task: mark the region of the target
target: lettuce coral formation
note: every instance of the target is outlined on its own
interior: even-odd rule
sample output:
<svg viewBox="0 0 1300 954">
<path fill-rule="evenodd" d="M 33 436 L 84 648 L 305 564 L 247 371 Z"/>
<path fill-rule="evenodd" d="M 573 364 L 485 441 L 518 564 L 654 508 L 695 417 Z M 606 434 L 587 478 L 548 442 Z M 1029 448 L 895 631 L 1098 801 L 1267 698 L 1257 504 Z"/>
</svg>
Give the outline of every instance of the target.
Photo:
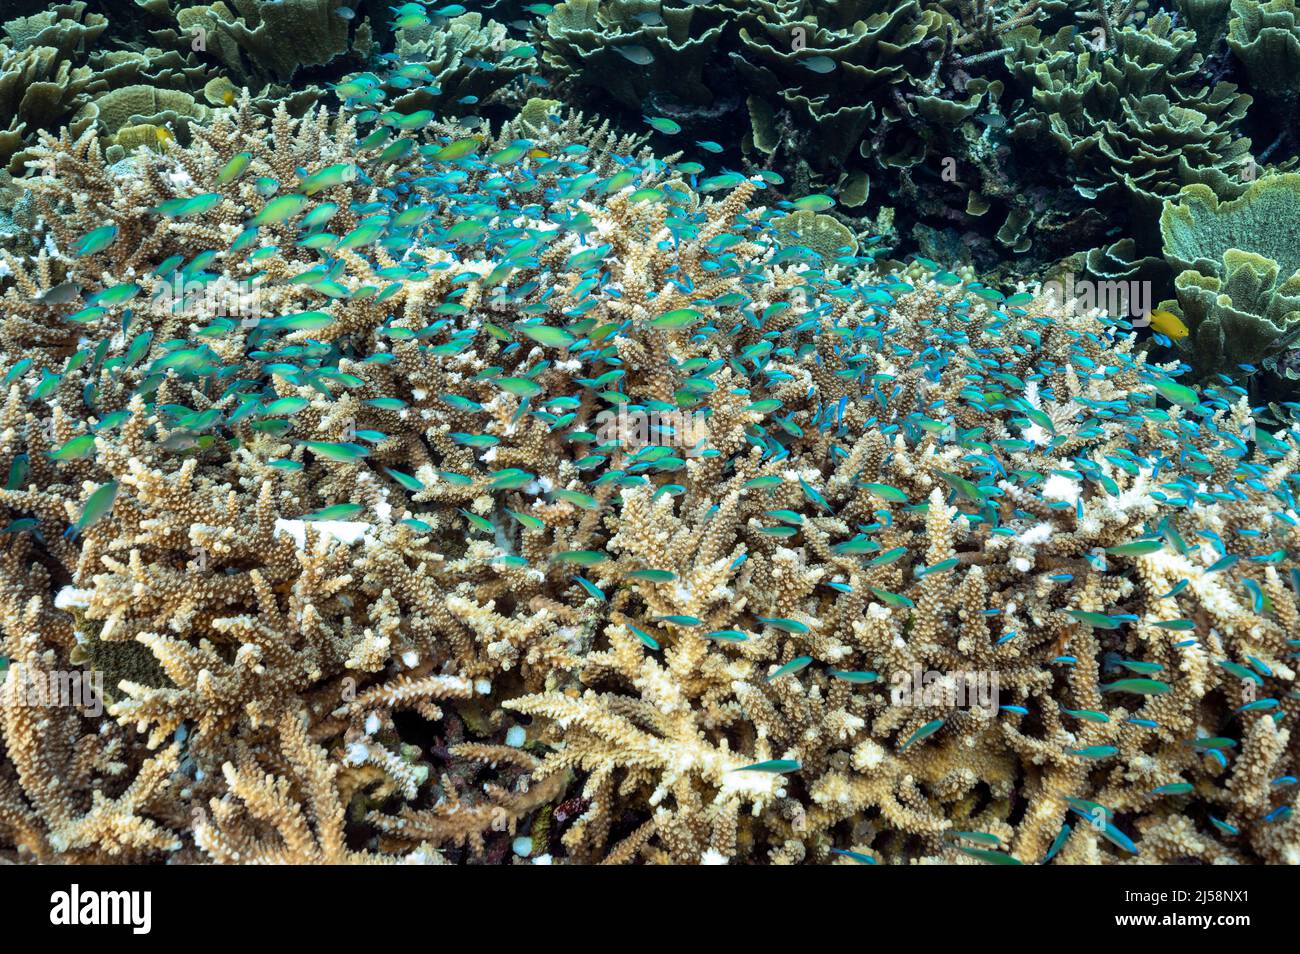
<svg viewBox="0 0 1300 954">
<path fill-rule="evenodd" d="M 1232 0 L 1227 34 L 1228 44 L 1235 56 L 1241 59 L 1256 86 L 1275 97 L 1294 103 L 1295 95 L 1300 92 L 1300 15 L 1293 0 L 1272 0 L 1262 3 L 1257 0 Z"/>
<path fill-rule="evenodd" d="M 1185 322 L 1191 334 L 1179 343 L 1194 363 L 1204 369 L 1229 368 L 1262 361 L 1286 369 L 1289 360 L 1284 353 L 1300 335 L 1300 261 L 1296 212 L 1300 205 L 1300 175 L 1289 174 L 1257 180 L 1239 199 L 1222 202 L 1207 186 L 1189 186 L 1175 202 L 1166 203 L 1161 221 L 1165 256 L 1176 273 L 1177 300 L 1161 304 Z"/>
<path fill-rule="evenodd" d="M 0 159 L 8 164 L 21 145 L 25 134 L 34 134 L 37 129 L 56 130 L 66 123 L 80 101 L 79 97 L 92 78 L 91 70 L 83 65 L 74 68 L 72 58 L 75 53 L 84 51 L 87 44 L 94 42 L 107 26 L 105 18 L 97 14 L 86 15 L 86 3 L 79 2 L 57 5 L 42 13 L 14 19 L 2 24 L 6 40 L 0 43 L 0 124 L 5 127 L 0 133 Z M 22 167 L 11 167 L 11 171 L 20 172 Z"/>
<path fill-rule="evenodd" d="M 396 65 L 383 77 L 384 92 L 394 108 L 409 113 L 436 108 L 440 116 L 479 116 L 489 107 L 517 92 L 523 77 L 535 69 L 536 61 L 531 47 L 511 37 L 506 27 L 475 12 L 467 12 L 451 18 L 438 27 L 431 21 L 396 29 L 393 58 Z M 349 77 L 340 93 L 346 101 L 358 101 L 367 106 L 376 104 L 375 94 L 352 96 L 346 83 L 356 83 L 356 77 Z"/>
<path fill-rule="evenodd" d="M 1117 29 L 1111 36 L 1112 49 L 1100 51 L 1087 39 L 1066 29 L 1047 47 L 1026 47 L 1020 68 L 1032 87 L 1035 104 L 1043 116 L 1037 121 L 1070 162 L 1074 190 L 1088 199 L 1105 199 L 1112 189 L 1123 194 L 1120 202 L 1146 210 L 1148 222 L 1158 214 L 1162 200 L 1177 193 L 1181 186 L 1197 182 L 1209 183 L 1217 193 L 1232 197 L 1244 190 L 1237 180 L 1251 143 L 1235 133 L 1252 99 L 1227 82 L 1204 87 L 1200 74 L 1203 61 L 1191 31 L 1177 29 L 1164 13 L 1138 28 Z"/>
<path fill-rule="evenodd" d="M 1294 636 L 1300 632 L 1296 434 L 1258 426 L 1239 387 L 1190 388 L 1114 323 L 1020 291 L 1010 296 L 923 262 L 905 278 L 876 263 L 877 248 L 807 248 L 807 215 L 830 200 L 781 209 L 764 174 L 704 178 L 541 105 L 494 136 L 398 111 L 361 135 L 355 113 L 260 114 L 248 94 L 175 142 L 108 164 L 94 130 L 42 136 L 32 155 L 33 243 L 3 259 L 0 588 L 0 645 L 9 667 L 0 714 L 0 845 L 8 857 L 46 861 L 501 861 L 505 855 L 574 862 L 1297 862 Z M 21 705 L 20 694 L 91 663 L 104 674 L 109 707 Z M 976 705 L 955 705 L 964 671 L 995 690 Z"/>
<path fill-rule="evenodd" d="M 944 2 L 877 3 L 873 0 L 625 3 L 606 0 L 566 0 L 538 21 L 545 67 L 561 83 L 568 79 L 593 99 L 671 116 L 695 134 L 738 124 L 746 129 L 738 151 L 755 166 L 773 165 L 803 190 L 836 192 L 846 214 L 897 229 L 896 244 L 937 257 L 962 257 L 987 267 L 1004 260 L 1058 258 L 1130 237 L 1154 254 L 1160 203 L 1190 182 L 1207 182 L 1228 199 L 1240 194 L 1255 169 L 1245 125 L 1252 96 L 1221 78 L 1228 43 L 1247 61 L 1277 47 L 1279 11 L 1270 15 L 1267 40 L 1243 40 L 1263 28 L 1239 5 L 1227 33 L 1227 3 L 1212 11 L 1197 5 L 1185 15 L 1200 32 L 1177 25 L 1183 10 L 1148 8 L 1147 4 Z M 1280 86 L 1260 77 L 1252 86 L 1271 99 Z M 1285 71 L 1285 56 L 1268 53 L 1268 70 Z M 1065 166 L 1039 159 L 1047 143 Z"/>
<path fill-rule="evenodd" d="M 175 6 L 164 0 L 148 0 L 137 5 L 148 26 L 143 36 L 126 33 L 129 20 L 112 10 L 113 19 L 81 0 L 73 0 L 0 23 L 0 158 L 13 176 L 25 174 L 28 148 L 41 130 L 57 134 L 65 126 L 77 133 L 94 124 L 117 159 L 140 145 L 156 146 L 158 137 L 174 136 L 187 143 L 189 121 L 205 119 L 208 107 L 232 104 L 240 88 L 249 88 L 265 113 L 282 101 L 298 116 L 323 96 L 321 88 L 300 82 L 295 89 L 284 85 L 303 71 L 333 63 L 354 68 L 370 54 L 373 46 L 368 18 L 353 26 L 332 13 L 337 4 L 329 0 L 292 0 L 275 3 L 239 2 L 235 11 L 223 4 Z"/>
</svg>

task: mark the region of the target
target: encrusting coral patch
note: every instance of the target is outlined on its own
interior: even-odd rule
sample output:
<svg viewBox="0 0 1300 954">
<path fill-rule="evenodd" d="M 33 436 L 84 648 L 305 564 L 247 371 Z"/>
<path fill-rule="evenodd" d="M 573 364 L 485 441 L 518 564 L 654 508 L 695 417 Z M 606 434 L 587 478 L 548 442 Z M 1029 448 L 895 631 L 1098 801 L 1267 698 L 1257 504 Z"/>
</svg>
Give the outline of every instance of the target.
<svg viewBox="0 0 1300 954">
<path fill-rule="evenodd" d="M 1188 388 L 1114 324 L 924 267 L 909 279 L 876 269 L 871 250 L 807 248 L 762 175 L 698 176 L 550 115 L 477 136 L 421 113 L 388 113 L 362 138 L 348 113 L 261 116 L 248 96 L 175 142 L 107 164 L 94 130 L 43 136 L 32 152 L 33 245 L 1 253 L 0 648 L 9 666 L 0 718 L 0 852 L 27 861 L 409 861 L 697 862 L 1296 863 L 1295 658 L 1300 617 L 1295 434 L 1258 427 L 1239 388 Z M 31 705 L 31 687 L 102 672 L 107 705 Z"/>
</svg>

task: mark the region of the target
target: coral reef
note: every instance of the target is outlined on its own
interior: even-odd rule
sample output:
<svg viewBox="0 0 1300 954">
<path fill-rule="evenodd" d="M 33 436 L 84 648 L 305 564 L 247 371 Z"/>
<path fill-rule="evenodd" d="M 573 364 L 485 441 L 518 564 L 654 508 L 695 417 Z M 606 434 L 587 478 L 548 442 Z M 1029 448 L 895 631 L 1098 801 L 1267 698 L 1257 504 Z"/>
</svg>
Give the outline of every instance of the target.
<svg viewBox="0 0 1300 954">
<path fill-rule="evenodd" d="M 1227 34 L 1227 42 L 1234 55 L 1242 61 L 1254 85 L 1271 96 L 1293 103 L 1300 90 L 1300 15 L 1293 0 L 1272 0 L 1262 3 L 1257 0 L 1231 0 Z"/>
<path fill-rule="evenodd" d="M 72 57 L 94 42 L 107 26 L 105 18 L 97 14 L 86 14 L 86 3 L 78 0 L 72 3 L 57 5 L 42 13 L 7 21 L 1 27 L 6 39 L 0 43 L 0 128 L 0 160 L 9 165 L 21 147 L 25 135 L 34 135 L 38 129 L 56 131 L 66 123 L 84 100 L 80 98 L 92 79 L 92 71 L 86 66 L 73 67 Z M 9 166 L 12 173 L 22 171 L 19 164 Z"/>
<path fill-rule="evenodd" d="M 331 0 L 282 0 L 272 3 L 255 0 L 232 0 L 230 5 L 218 0 L 211 4 L 188 4 L 173 11 L 181 36 L 208 48 L 237 77 L 250 86 L 270 82 L 288 82 L 303 67 L 325 65 L 349 50 L 350 29 L 347 20 L 334 14 L 335 3 Z M 285 42 L 291 36 L 294 42 Z"/>
<path fill-rule="evenodd" d="M 532 47 L 511 38 L 505 26 L 469 11 L 438 24 L 432 20 L 395 29 L 394 53 L 385 55 L 386 67 L 379 76 L 371 72 L 349 75 L 337 90 L 348 105 L 360 107 L 363 115 L 383 97 L 391 108 L 407 114 L 434 109 L 443 119 L 463 115 L 469 123 L 500 103 L 518 103 L 526 98 L 524 79 L 537 65 Z M 358 95 L 351 92 L 358 83 L 364 88 Z M 377 82 L 372 88 L 366 85 L 370 78 Z"/>
<path fill-rule="evenodd" d="M 250 89 L 260 110 L 269 114 L 282 101 L 294 115 L 300 115 L 325 95 L 319 85 L 285 85 L 303 70 L 334 63 L 351 68 L 368 59 L 374 47 L 368 18 L 354 26 L 332 13 L 337 4 L 329 0 L 290 0 L 273 4 L 242 0 L 233 11 L 223 3 L 175 7 L 164 0 L 149 0 L 138 5 L 151 26 L 145 36 L 130 34 L 82 0 L 51 4 L 45 11 L 4 21 L 0 55 L 0 159 L 14 176 L 26 173 L 27 149 L 42 130 L 56 134 L 65 127 L 78 134 L 94 124 L 117 160 L 139 146 L 157 147 L 160 139 L 175 138 L 187 144 L 189 122 L 205 122 L 210 107 L 233 104 L 241 89 Z"/>
<path fill-rule="evenodd" d="M 43 133 L 31 152 L 29 244 L 0 252 L 0 475 L 0 653 L 9 661 L 0 711 L 0 854 L 23 861 L 412 862 L 474 861 L 784 863 L 1297 863 L 1294 660 L 1300 628 L 1296 432 L 1259 426 L 1240 387 L 1191 388 L 1112 320 L 1020 291 L 1009 294 L 923 261 L 901 275 L 819 218 L 830 198 L 783 202 L 770 174 L 710 176 L 539 99 L 497 133 L 402 110 L 263 114 L 250 91 L 189 126 L 189 145 L 167 140 L 110 163 L 96 129 Z M 1216 206 L 1194 185 L 1165 226 L 1192 269 L 1215 268 L 1231 216 L 1275 188 Z M 104 693 L 54 707 L 32 696 L 100 673 Z"/>
<path fill-rule="evenodd" d="M 778 171 L 790 195 L 830 192 L 838 203 L 830 214 L 860 242 L 879 235 L 894 251 L 972 265 L 988 280 L 1012 281 L 1101 261 L 1133 243 L 1123 271 L 1149 273 L 1147 262 L 1158 255 L 1161 204 L 1190 183 L 1208 184 L 1220 199 L 1236 199 L 1256 177 L 1291 169 L 1298 146 L 1289 122 L 1296 31 L 1293 0 L 1180 0 L 1164 3 L 1080 0 L 759 0 L 568 0 L 554 5 L 505 2 L 480 10 L 420 3 L 391 7 L 365 0 L 341 8 L 336 0 L 138 0 L 139 26 L 126 22 L 118 2 L 97 13 L 75 0 L 9 22 L 0 80 L 0 157 L 21 176 L 37 132 L 97 127 L 115 159 L 171 136 L 187 145 L 190 125 L 249 91 L 257 109 L 269 115 L 282 102 L 295 117 L 333 95 L 365 125 L 386 109 L 498 126 L 530 98 L 545 95 L 633 130 L 646 118 L 668 119 L 689 154 L 709 163 L 717 152 L 731 168 Z M 656 130 L 661 151 L 677 151 L 676 133 Z M 1173 275 L 1158 269 L 1160 296 L 1173 294 Z"/>
<path fill-rule="evenodd" d="M 751 168 L 774 167 L 800 192 L 830 192 L 838 197 L 842 222 L 865 232 L 888 232 L 894 245 L 938 259 L 971 261 L 988 276 L 1018 276 L 1131 239 L 1140 255 L 1158 255 L 1161 203 L 1189 183 L 1207 183 L 1223 198 L 1236 198 L 1262 169 L 1285 171 L 1295 150 L 1289 131 L 1249 110 L 1254 98 L 1289 104 L 1287 55 L 1295 36 L 1287 0 L 1171 4 L 1066 2 L 906 2 L 787 0 L 640 3 L 609 0 L 568 0 L 535 21 L 543 71 L 558 87 L 602 110 L 668 116 L 698 138 L 714 138 Z M 1270 135 L 1259 155 L 1253 154 L 1248 127 Z M 1228 47 L 1247 68 L 1232 83 Z M 1057 151 L 1056 160 L 1041 161 L 1045 141 Z"/>
<path fill-rule="evenodd" d="M 1200 80 L 1202 61 L 1193 32 L 1174 28 L 1169 17 L 1162 14 L 1147 21 L 1140 30 L 1129 27 L 1112 32 L 1109 47 L 1100 53 L 1089 40 L 1067 29 L 1043 46 L 1028 44 L 1019 50 L 1014 67 L 1032 88 L 1037 117 L 1031 128 L 1050 136 L 1069 163 L 1073 189 L 1087 200 L 1097 200 L 1102 214 L 1117 204 L 1137 209 L 1134 221 L 1152 223 L 1158 217 L 1162 202 L 1190 183 L 1206 183 L 1218 194 L 1232 199 L 1246 187 L 1238 179 L 1251 144 L 1234 133 L 1252 99 L 1227 82 L 1205 87 Z M 1151 237 L 1130 233 L 1132 237 L 1150 242 Z"/>
<path fill-rule="evenodd" d="M 1175 271 L 1176 300 L 1161 304 L 1185 322 L 1191 334 L 1179 342 L 1191 362 L 1205 370 L 1230 369 L 1261 362 L 1290 375 L 1288 356 L 1280 354 L 1300 336 L 1300 228 L 1295 215 L 1300 204 L 1300 175 L 1289 174 L 1258 179 L 1239 199 L 1221 202 L 1207 186 L 1192 186 L 1183 191 L 1177 202 L 1166 203 L 1161 222 L 1165 256 Z"/>
</svg>

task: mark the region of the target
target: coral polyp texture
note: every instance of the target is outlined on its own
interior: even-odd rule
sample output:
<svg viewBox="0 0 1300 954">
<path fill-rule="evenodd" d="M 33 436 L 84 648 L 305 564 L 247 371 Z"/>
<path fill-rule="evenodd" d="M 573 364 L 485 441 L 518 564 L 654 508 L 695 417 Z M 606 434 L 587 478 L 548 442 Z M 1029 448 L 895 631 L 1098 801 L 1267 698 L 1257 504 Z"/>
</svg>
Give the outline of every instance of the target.
<svg viewBox="0 0 1300 954">
<path fill-rule="evenodd" d="M 69 62 L 104 25 L 74 2 L 10 25 L 27 57 L 81 78 L 39 116 L 24 97 L 0 156 L 21 164 L 0 193 L 0 861 L 54 864 L 1298 864 L 1300 440 L 1284 399 L 1259 407 L 1254 374 L 1288 382 L 1300 311 L 1293 217 L 1300 177 L 1260 160 L 1257 179 L 1239 177 L 1247 96 L 1200 75 L 1205 52 L 1225 42 L 1261 77 L 1287 49 L 1290 2 L 1201 5 L 1180 20 L 1145 4 L 965 4 L 596 2 L 530 5 L 535 21 L 501 23 L 457 5 L 369 10 L 400 54 L 373 54 L 367 4 L 145 1 L 176 85 L 140 84 L 134 58 L 106 86 Z M 891 238 L 852 215 L 880 168 L 918 169 L 935 143 L 973 135 L 966 121 L 1009 88 L 969 72 L 1009 56 L 1034 94 L 1014 107 L 1068 162 L 1082 222 L 1117 200 L 1146 225 L 1064 262 L 1124 277 L 1170 274 L 1169 298 L 1138 317 L 1025 278 L 994 283 L 967 262 L 895 258 Z M 696 142 L 704 152 L 778 156 L 777 125 L 819 130 L 817 161 L 842 170 L 708 166 L 662 144 L 713 106 L 707 73 L 728 48 L 728 73 L 750 82 L 742 143 Z M 676 103 L 630 128 L 575 96 L 613 63 L 625 74 L 603 92 L 626 103 Z M 1027 249 L 1050 227 L 1014 189 L 1000 192 L 1003 244 Z M 781 50 L 777 22 L 802 24 L 819 57 Z M 315 24 L 301 48 L 274 42 L 289 15 Z M 191 59 L 178 38 L 204 23 L 211 54 Z M 924 91 L 959 77 L 962 102 Z M 1146 147 L 1180 141 L 1176 164 Z M 971 192 L 973 217 L 997 204 Z"/>
</svg>

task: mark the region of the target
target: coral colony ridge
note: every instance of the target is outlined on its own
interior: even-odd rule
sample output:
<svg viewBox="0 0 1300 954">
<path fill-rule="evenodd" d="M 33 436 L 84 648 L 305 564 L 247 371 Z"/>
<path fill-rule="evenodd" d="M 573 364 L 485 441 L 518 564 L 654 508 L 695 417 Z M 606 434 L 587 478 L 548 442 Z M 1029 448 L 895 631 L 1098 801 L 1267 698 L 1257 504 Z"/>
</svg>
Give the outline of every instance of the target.
<svg viewBox="0 0 1300 954">
<path fill-rule="evenodd" d="M 6 3 L 0 66 L 0 668 L 0 859 L 19 862 L 212 863 L 1296 864 L 1300 619 L 1300 139 L 1300 13 L 1294 0 L 579 0 L 459 5 L 301 0 L 122 0 Z"/>
</svg>

